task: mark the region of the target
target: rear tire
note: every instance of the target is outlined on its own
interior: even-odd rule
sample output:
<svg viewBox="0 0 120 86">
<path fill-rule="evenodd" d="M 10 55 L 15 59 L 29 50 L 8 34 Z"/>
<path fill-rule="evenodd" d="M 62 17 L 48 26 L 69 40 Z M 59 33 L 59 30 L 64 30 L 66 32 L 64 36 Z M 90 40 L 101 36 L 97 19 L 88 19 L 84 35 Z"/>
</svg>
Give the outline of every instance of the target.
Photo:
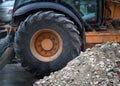
<svg viewBox="0 0 120 86">
<path fill-rule="evenodd" d="M 59 14 L 55 12 L 49 11 L 45 12 L 39 12 L 33 15 L 28 17 L 25 21 L 21 23 L 16 33 L 15 38 L 15 50 L 17 57 L 21 58 L 22 64 L 23 67 L 28 71 L 32 73 L 36 76 L 43 77 L 41 76 L 49 75 L 51 71 L 52 72 L 56 71 L 62 68 L 71 60 L 80 54 L 81 49 L 81 39 L 79 35 L 79 33 L 76 26 L 75 27 L 74 23 L 62 14 Z M 48 45 L 50 46 L 47 46 Z"/>
</svg>

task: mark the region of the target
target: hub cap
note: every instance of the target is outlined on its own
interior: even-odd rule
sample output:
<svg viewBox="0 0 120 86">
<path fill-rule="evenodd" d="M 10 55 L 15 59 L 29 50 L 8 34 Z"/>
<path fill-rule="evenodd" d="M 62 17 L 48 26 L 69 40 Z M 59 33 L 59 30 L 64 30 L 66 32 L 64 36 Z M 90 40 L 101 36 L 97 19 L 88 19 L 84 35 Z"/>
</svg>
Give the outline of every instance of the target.
<svg viewBox="0 0 120 86">
<path fill-rule="evenodd" d="M 35 33 L 32 37 L 30 43 L 30 48 L 32 53 L 34 57 L 41 61 L 47 62 L 52 61 L 58 57 L 62 51 L 62 42 L 61 38 L 58 33 L 52 30 L 46 29 L 42 30 L 40 30 Z"/>
</svg>

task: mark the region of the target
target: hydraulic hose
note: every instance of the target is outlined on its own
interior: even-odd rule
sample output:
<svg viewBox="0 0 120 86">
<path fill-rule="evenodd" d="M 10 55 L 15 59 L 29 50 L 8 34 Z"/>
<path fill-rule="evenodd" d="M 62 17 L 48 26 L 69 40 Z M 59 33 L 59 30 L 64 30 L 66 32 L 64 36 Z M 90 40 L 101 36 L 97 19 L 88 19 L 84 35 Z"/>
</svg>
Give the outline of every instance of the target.
<svg viewBox="0 0 120 86">
<path fill-rule="evenodd" d="M 0 57 L 6 49 L 8 47 L 9 47 L 12 42 L 13 42 L 14 38 L 14 32 L 13 31 L 11 32 L 4 38 L 0 40 Z"/>
</svg>

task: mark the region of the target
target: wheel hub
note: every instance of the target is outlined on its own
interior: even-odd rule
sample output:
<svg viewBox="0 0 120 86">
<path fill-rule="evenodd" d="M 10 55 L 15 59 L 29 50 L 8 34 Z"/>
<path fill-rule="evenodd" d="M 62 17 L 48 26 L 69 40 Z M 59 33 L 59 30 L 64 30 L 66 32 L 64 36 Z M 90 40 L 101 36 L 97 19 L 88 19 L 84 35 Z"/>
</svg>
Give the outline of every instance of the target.
<svg viewBox="0 0 120 86">
<path fill-rule="evenodd" d="M 32 53 L 35 57 L 36 58 L 41 61 L 46 61 L 44 62 L 48 61 L 46 62 L 51 61 L 53 60 L 59 56 L 62 50 L 62 42 L 61 38 L 58 33 L 52 30 L 44 29 L 45 30 L 40 30 L 35 33 L 32 37 L 30 45 L 31 51 Z"/>
<path fill-rule="evenodd" d="M 42 39 L 41 46 L 42 48 L 47 51 L 51 50 L 53 47 L 53 43 L 51 39 L 44 39 L 43 41 Z"/>
</svg>

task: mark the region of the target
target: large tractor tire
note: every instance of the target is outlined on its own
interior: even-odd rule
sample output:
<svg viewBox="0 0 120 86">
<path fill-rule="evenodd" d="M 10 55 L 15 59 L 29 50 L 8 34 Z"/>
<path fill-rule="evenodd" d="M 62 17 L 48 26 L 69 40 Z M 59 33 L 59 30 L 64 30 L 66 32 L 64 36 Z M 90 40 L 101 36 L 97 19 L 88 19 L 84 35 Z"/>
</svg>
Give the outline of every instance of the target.
<svg viewBox="0 0 120 86">
<path fill-rule="evenodd" d="M 15 50 L 17 57 L 21 58 L 22 66 L 27 70 L 32 73 L 36 76 L 42 76 L 49 75 L 51 71 L 52 72 L 56 71 L 62 68 L 71 60 L 80 54 L 81 48 L 81 37 L 78 35 L 80 34 L 77 29 L 77 28 L 71 20 L 70 20 L 62 14 L 58 14 L 58 13 L 52 11 L 42 12 L 41 11 L 37 13 L 28 17 L 25 21 L 21 23 L 16 33 L 15 38 Z"/>
</svg>

